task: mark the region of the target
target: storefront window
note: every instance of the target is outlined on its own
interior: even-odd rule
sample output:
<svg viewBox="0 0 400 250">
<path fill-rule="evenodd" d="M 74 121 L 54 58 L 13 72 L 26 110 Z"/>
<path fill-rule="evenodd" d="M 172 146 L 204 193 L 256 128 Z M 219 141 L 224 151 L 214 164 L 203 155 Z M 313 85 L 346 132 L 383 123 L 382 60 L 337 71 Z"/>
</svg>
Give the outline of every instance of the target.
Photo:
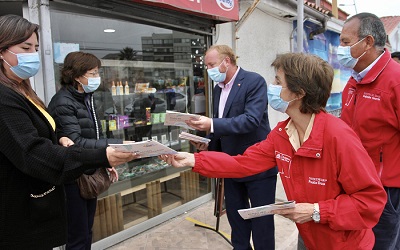
<svg viewBox="0 0 400 250">
<path fill-rule="evenodd" d="M 103 134 L 109 138 L 120 138 L 133 141 L 156 140 L 178 151 L 192 151 L 190 143 L 178 137 L 183 128 L 163 125 L 166 110 L 203 114 L 206 112 L 205 105 L 203 56 L 206 48 L 205 37 L 153 26 L 93 16 L 51 10 L 51 18 L 56 85 L 59 90 L 59 71 L 66 55 L 72 51 L 82 51 L 92 53 L 102 60 L 100 74 L 102 81 L 100 88 L 95 92 L 95 100 L 102 127 Z M 155 157 L 137 160 L 116 168 L 121 180 L 113 184 L 106 194 L 99 198 L 94 227 L 94 242 L 156 216 L 210 192 L 209 180 L 186 169 L 173 169 Z"/>
</svg>

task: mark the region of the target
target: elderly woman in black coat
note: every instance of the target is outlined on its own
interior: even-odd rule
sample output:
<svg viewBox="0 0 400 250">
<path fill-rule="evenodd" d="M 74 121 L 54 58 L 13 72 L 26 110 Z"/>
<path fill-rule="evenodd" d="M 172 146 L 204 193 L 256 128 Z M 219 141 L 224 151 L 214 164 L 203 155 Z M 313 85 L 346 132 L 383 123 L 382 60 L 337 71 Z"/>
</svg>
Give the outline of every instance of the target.
<svg viewBox="0 0 400 250">
<path fill-rule="evenodd" d="M 108 144 L 119 144 L 123 143 L 123 139 L 108 139 L 103 137 L 101 127 L 96 110 L 93 93 L 99 86 L 101 82 L 99 71 L 101 64 L 100 60 L 92 54 L 81 52 L 71 52 L 65 58 L 60 80 L 62 87 L 53 97 L 49 105 L 49 112 L 55 120 L 57 127 L 56 131 L 58 138 L 67 137 L 71 139 L 75 144 L 84 148 L 106 148 Z M 79 187 L 76 180 L 65 185 L 67 200 L 68 236 L 66 247 L 67 250 L 74 249 L 90 249 L 92 241 L 92 229 L 97 202 L 97 198 L 87 198 L 81 197 Z M 109 168 L 110 178 L 114 180 L 118 180 L 118 175 L 114 168 Z M 93 174 L 94 170 L 88 170 L 85 174 Z"/>
</svg>

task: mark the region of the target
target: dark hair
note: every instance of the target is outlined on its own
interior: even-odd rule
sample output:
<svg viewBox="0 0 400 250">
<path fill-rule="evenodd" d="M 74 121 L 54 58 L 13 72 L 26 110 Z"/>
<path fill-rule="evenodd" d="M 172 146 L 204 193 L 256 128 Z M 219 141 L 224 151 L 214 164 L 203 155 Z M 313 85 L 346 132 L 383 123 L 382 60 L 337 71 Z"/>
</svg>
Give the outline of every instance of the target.
<svg viewBox="0 0 400 250">
<path fill-rule="evenodd" d="M 0 17 L 0 52 L 2 52 L 10 47 L 21 43 L 25 41 L 31 37 L 35 33 L 39 42 L 39 35 L 38 33 L 39 25 L 32 23 L 20 16 L 14 15 L 5 15 Z M 45 106 L 44 104 L 36 94 L 32 88 L 29 79 L 24 80 L 20 83 L 7 77 L 4 72 L 3 63 L 0 64 L 0 83 L 16 91 L 22 95 L 29 97 L 30 99 L 38 105 L 44 108 Z M 0 58 L 1 63 L 4 59 Z"/>
<path fill-rule="evenodd" d="M 287 84 L 287 88 L 292 92 L 299 95 L 304 95 L 300 109 L 301 113 L 318 113 L 322 110 L 324 110 L 328 99 L 330 95 L 334 74 L 333 68 L 325 61 L 316 55 L 300 53 L 288 53 L 284 54 L 278 55 L 271 65 L 275 68 L 275 70 L 279 69 L 283 70 Z"/>
<path fill-rule="evenodd" d="M 93 69 L 97 67 L 100 68 L 101 66 L 101 61 L 94 55 L 89 53 L 81 52 L 71 52 L 65 57 L 64 62 L 63 68 L 61 70 L 61 85 L 66 86 L 70 85 L 76 88 L 79 83 L 74 79 L 86 74 L 87 71 Z"/>
<path fill-rule="evenodd" d="M 383 50 L 385 46 L 387 38 L 387 37 L 384 26 L 380 18 L 373 14 L 364 12 L 365 13 L 360 13 L 353 16 L 346 20 L 345 24 L 346 23 L 354 19 L 358 19 L 360 21 L 360 25 L 358 33 L 358 38 L 361 39 L 369 35 L 371 35 L 374 39 L 375 40 L 374 45 L 377 49 Z"/>
<path fill-rule="evenodd" d="M 400 59 L 400 52 L 395 52 L 391 53 L 391 58 L 396 58 Z"/>
</svg>

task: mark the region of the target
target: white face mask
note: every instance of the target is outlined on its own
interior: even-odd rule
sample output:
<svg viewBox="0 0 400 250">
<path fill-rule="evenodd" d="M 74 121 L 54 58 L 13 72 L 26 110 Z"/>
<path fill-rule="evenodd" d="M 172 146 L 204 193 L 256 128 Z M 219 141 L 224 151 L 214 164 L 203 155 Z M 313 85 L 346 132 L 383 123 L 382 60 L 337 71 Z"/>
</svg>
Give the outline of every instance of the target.
<svg viewBox="0 0 400 250">
<path fill-rule="evenodd" d="M 366 37 L 363 38 L 356 43 L 351 46 L 339 46 L 337 50 L 337 57 L 341 65 L 347 68 L 354 68 L 358 61 L 366 52 L 366 51 L 360 56 L 357 58 L 353 58 L 351 54 L 351 48 L 353 47 L 365 39 Z"/>
<path fill-rule="evenodd" d="M 11 66 L 3 57 L 3 61 L 9 66 L 10 66 L 11 71 L 17 76 L 22 79 L 27 79 L 36 75 L 39 69 L 40 65 L 40 59 L 39 54 L 38 52 L 28 53 L 15 53 L 7 49 L 8 52 L 17 56 L 17 58 L 18 64 L 15 66 Z"/>
<path fill-rule="evenodd" d="M 288 101 L 283 100 L 280 96 L 282 90 L 282 86 L 278 85 L 270 84 L 268 87 L 267 91 L 268 103 L 273 109 L 283 113 L 285 113 L 290 103 L 296 100 L 298 99 L 296 98 L 292 100 Z"/>
<path fill-rule="evenodd" d="M 80 83 L 85 93 L 90 93 L 95 91 L 100 85 L 101 81 L 101 77 L 97 77 L 89 78 L 85 76 L 82 76 L 89 80 L 87 85 Z"/>
<path fill-rule="evenodd" d="M 222 61 L 220 65 L 217 67 L 212 68 L 207 70 L 207 72 L 209 76 L 213 81 L 218 82 L 223 82 L 226 78 L 226 73 L 228 69 L 228 67 L 226 67 L 226 72 L 223 73 L 219 71 L 219 67 L 221 66 L 224 61 Z"/>
</svg>

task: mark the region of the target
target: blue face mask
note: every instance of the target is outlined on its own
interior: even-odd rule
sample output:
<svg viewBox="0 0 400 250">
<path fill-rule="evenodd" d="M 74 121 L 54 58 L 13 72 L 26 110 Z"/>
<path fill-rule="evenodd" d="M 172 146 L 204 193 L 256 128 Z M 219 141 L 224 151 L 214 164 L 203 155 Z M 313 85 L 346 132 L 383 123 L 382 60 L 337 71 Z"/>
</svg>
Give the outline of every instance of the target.
<svg viewBox="0 0 400 250">
<path fill-rule="evenodd" d="M 17 56 L 17 58 L 18 64 L 15 66 L 11 66 L 8 62 L 3 59 L 6 64 L 9 65 L 12 72 L 21 79 L 27 79 L 36 75 L 39 69 L 40 65 L 40 58 L 38 52 L 30 53 L 21 53 L 17 54 L 7 49 L 8 52 Z"/>
<path fill-rule="evenodd" d="M 357 63 L 360 57 L 361 58 L 366 52 L 366 51 L 360 56 L 357 58 L 353 58 L 351 54 L 351 48 L 359 43 L 365 39 L 365 37 L 359 41 L 351 46 L 339 46 L 337 50 L 337 57 L 341 65 L 347 68 L 353 69 Z"/>
<path fill-rule="evenodd" d="M 87 85 L 80 83 L 82 87 L 83 88 L 85 93 L 89 93 L 93 92 L 99 88 L 101 81 L 101 77 L 87 78 L 89 77 L 83 76 L 84 77 L 89 80 Z"/>
<path fill-rule="evenodd" d="M 225 73 L 221 73 L 219 70 L 219 68 L 222 64 L 224 62 L 220 62 L 222 63 L 217 67 L 212 68 L 207 70 L 207 72 L 209 76 L 213 81 L 218 82 L 223 82 L 226 78 L 226 72 Z M 227 72 L 228 68 L 227 66 L 227 69 Z"/>
<path fill-rule="evenodd" d="M 269 104 L 273 109 L 283 113 L 285 113 L 289 105 L 289 103 L 297 99 L 297 98 L 294 99 L 288 102 L 283 100 L 280 96 L 282 90 L 282 86 L 278 85 L 270 84 L 268 87 L 267 93 L 268 97 L 268 102 Z"/>
</svg>

